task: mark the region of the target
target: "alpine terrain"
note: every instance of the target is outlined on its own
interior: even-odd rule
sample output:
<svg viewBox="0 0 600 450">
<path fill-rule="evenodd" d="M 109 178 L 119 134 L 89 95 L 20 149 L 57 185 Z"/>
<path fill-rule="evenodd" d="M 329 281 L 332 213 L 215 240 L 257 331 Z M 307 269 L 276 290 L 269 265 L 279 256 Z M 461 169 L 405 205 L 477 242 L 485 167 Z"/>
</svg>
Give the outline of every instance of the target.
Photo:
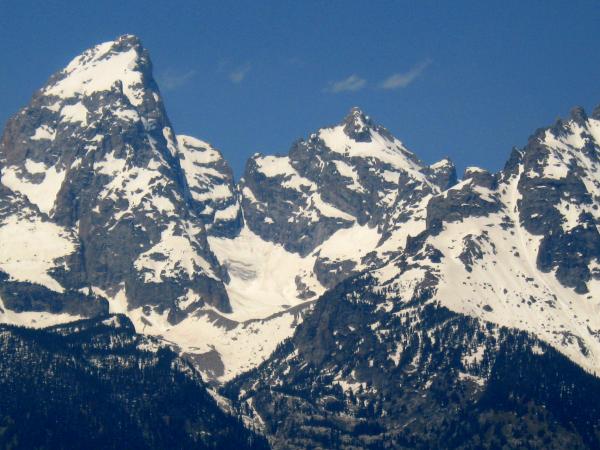
<svg viewBox="0 0 600 450">
<path fill-rule="evenodd" d="M 512 150 L 503 169 L 496 173 L 469 166 L 459 178 L 449 157 L 429 165 L 357 107 L 338 123 L 324 127 L 293 143 L 285 155 L 253 154 L 238 182 L 218 149 L 200 139 L 178 134 L 168 118 L 148 53 L 136 36 L 126 35 L 86 50 L 53 76 L 7 124 L 0 145 L 0 365 L 0 442 L 6 447 L 116 446 L 155 448 L 600 448 L 600 260 L 600 106 L 589 115 L 575 107 L 569 118 L 535 131 L 524 146 Z"/>
</svg>

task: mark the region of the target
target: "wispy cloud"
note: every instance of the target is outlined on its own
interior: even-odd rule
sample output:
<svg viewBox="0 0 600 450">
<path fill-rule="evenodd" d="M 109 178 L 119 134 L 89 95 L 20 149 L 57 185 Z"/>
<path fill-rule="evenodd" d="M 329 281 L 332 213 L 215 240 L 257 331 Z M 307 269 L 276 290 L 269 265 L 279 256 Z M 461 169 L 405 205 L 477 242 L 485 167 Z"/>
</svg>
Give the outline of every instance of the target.
<svg viewBox="0 0 600 450">
<path fill-rule="evenodd" d="M 247 63 L 247 64 L 237 67 L 229 71 L 228 76 L 229 79 L 232 83 L 237 84 L 241 83 L 244 80 L 251 69 L 251 65 Z"/>
<path fill-rule="evenodd" d="M 190 81 L 196 74 L 196 70 L 190 70 L 184 71 L 172 69 L 168 69 L 163 72 L 158 74 L 157 78 L 161 88 L 165 90 L 174 90 L 184 85 Z"/>
<path fill-rule="evenodd" d="M 422 74 L 425 70 L 433 62 L 431 59 L 427 59 L 420 62 L 411 68 L 407 71 L 393 74 L 383 81 L 380 85 L 381 88 L 390 90 L 391 89 L 403 88 L 408 86 L 410 84 Z"/>
<path fill-rule="evenodd" d="M 355 74 L 353 74 L 348 77 L 344 79 L 333 82 L 324 90 L 327 92 L 333 93 L 350 92 L 355 92 L 365 87 L 367 81 Z"/>
</svg>

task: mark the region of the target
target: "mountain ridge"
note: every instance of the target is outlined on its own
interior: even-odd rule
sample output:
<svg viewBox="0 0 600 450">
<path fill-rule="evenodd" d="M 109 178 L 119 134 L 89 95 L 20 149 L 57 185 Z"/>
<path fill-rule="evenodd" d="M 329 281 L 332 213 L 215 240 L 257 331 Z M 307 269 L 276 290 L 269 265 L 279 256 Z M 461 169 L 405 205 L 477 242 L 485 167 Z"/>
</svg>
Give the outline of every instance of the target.
<svg viewBox="0 0 600 450">
<path fill-rule="evenodd" d="M 571 118 L 535 132 L 523 149 L 514 149 L 504 169 L 496 173 L 469 167 L 458 181 L 454 164 L 447 157 L 429 166 L 356 106 L 342 120 L 295 142 L 287 154 L 275 156 L 256 154 L 248 160 L 244 176 L 236 183 L 223 154 L 204 141 L 175 133 L 164 108 L 147 50 L 135 36 L 127 35 L 87 50 L 55 75 L 8 124 L 0 146 L 0 187 L 6 190 L 0 235 L 12 236 L 23 227 L 30 230 L 17 246 L 5 248 L 12 253 L 34 248 L 33 237 L 47 236 L 46 258 L 35 273 L 23 269 L 33 255 L 16 262 L 6 256 L 0 263 L 6 292 L 35 292 L 34 284 L 72 298 L 97 298 L 98 310 L 127 313 L 140 331 L 172 341 L 202 364 L 218 359 L 225 369 L 210 376 L 223 381 L 257 365 L 288 337 L 319 297 L 343 281 L 366 271 L 375 273 L 383 286 L 397 285 L 410 298 L 414 284 L 437 282 L 440 292 L 461 292 L 451 310 L 510 326 L 498 311 L 509 316 L 517 311 L 538 312 L 553 326 L 541 330 L 530 322 L 512 325 L 533 331 L 588 368 L 595 365 L 595 322 L 574 320 L 591 314 L 582 297 L 595 293 L 599 245 L 596 205 L 600 190 L 594 171 L 598 152 L 597 109 L 588 117 L 582 108 L 574 108 Z M 9 320 L 30 322 L 29 313 L 41 314 L 40 323 L 76 319 L 84 309 L 46 304 L 38 293 L 37 300 L 17 306 L 3 298 L 3 308 L 14 312 Z M 477 287 L 467 278 L 509 260 L 520 273 L 502 273 L 506 280 L 533 279 L 524 284 L 514 283 L 514 304 L 505 305 L 502 290 Z M 559 315 L 535 310 L 551 296 L 564 297 Z M 519 248 L 501 245 L 503 260 L 493 257 L 501 242 L 512 241 L 511 231 L 522 237 Z M 240 361 L 236 341 L 246 340 L 252 350 Z M 15 214 L 17 202 L 25 202 L 31 215 Z M 466 284 L 487 302 L 474 300 Z M 523 307 L 518 293 L 531 291 Z M 551 234 L 536 248 L 539 233 Z M 544 275 L 556 271 L 556 282 Z M 492 238 L 488 228 L 502 231 Z M 578 355 L 583 347 L 592 356 Z M 461 228 L 472 227 L 466 235 Z"/>
</svg>

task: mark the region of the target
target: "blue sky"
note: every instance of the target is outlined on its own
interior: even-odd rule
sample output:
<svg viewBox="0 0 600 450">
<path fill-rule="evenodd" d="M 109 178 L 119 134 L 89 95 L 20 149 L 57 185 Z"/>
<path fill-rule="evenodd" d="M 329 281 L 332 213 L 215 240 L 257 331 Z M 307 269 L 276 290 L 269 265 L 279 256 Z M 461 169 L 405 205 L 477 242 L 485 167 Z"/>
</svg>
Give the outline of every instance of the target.
<svg viewBox="0 0 600 450">
<path fill-rule="evenodd" d="M 211 142 L 224 153 L 239 178 L 248 156 L 255 152 L 286 153 L 292 142 L 322 126 L 338 123 L 352 106 L 357 105 L 397 136 L 425 162 L 431 163 L 448 154 L 462 170 L 467 165 L 478 165 L 497 171 L 504 163 L 512 147 L 524 145 L 534 129 L 552 123 L 558 116 L 566 116 L 573 105 L 582 105 L 589 111 L 600 102 L 600 2 L 592 0 L 569 1 L 308 1 L 97 1 L 93 2 L 0 0 L 0 122 L 2 126 L 56 70 L 61 69 L 70 59 L 88 47 L 126 33 L 137 34 L 151 53 L 155 72 L 176 132 L 193 135 Z"/>
</svg>

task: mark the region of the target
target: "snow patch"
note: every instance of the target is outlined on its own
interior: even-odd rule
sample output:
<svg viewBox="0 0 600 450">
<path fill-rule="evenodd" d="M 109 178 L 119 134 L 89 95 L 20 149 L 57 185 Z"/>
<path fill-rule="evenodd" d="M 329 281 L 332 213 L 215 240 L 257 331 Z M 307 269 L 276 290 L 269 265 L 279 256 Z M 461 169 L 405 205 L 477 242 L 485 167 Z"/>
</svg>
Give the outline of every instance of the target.
<svg viewBox="0 0 600 450">
<path fill-rule="evenodd" d="M 63 228 L 55 224 L 43 221 L 39 218 L 21 219 L 15 216 L 11 216 L 0 223 L 0 269 L 5 272 L 14 280 L 40 284 L 54 291 L 63 292 L 63 287 L 47 273 L 57 266 L 56 260 L 72 254 L 76 248 L 73 237 Z"/>
<path fill-rule="evenodd" d="M 56 198 L 65 178 L 66 170 L 58 171 L 55 166 L 47 167 L 41 163 L 31 162 L 28 160 L 25 165 L 27 170 L 31 175 L 38 174 L 43 174 L 43 179 L 38 183 L 28 180 L 22 173 L 21 169 L 15 166 L 12 166 L 4 168 L 0 181 L 11 190 L 25 195 L 30 202 L 38 207 L 40 211 L 49 214 L 53 208 Z M 28 170 L 34 170 L 33 174 Z"/>
<path fill-rule="evenodd" d="M 200 271 L 204 274 L 214 279 L 218 279 L 211 266 L 197 251 L 193 244 L 193 238 L 186 233 L 180 231 L 176 235 L 174 223 L 170 223 L 167 229 L 161 233 L 161 241 L 139 256 L 134 263 L 134 268 L 142 275 L 146 283 L 159 283 L 168 279 L 175 279 L 183 277 L 190 280 Z"/>
<path fill-rule="evenodd" d="M 221 265 L 227 268 L 231 280 L 226 286 L 233 312 L 225 316 L 234 320 L 240 321 L 265 317 L 303 302 L 299 297 L 296 277 L 300 276 L 305 284 L 317 294 L 322 293 L 324 289 L 312 274 L 315 257 L 302 258 L 298 254 L 289 252 L 281 245 L 265 241 L 245 226 L 238 236 L 232 239 L 213 237 L 208 238 L 210 247 L 217 257 Z"/>
<path fill-rule="evenodd" d="M 52 140 L 54 139 L 56 134 L 56 130 L 53 129 L 46 125 L 41 125 L 40 127 L 36 129 L 34 133 L 30 138 L 32 140 Z"/>
</svg>

